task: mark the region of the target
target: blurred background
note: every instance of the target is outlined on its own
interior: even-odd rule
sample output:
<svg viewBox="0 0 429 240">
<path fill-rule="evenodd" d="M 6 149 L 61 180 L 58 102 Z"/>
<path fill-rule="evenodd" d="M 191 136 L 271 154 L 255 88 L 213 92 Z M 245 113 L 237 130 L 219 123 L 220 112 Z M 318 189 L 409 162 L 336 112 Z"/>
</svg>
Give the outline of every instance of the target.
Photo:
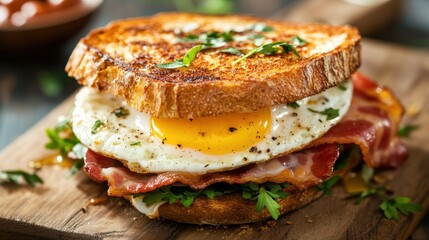
<svg viewBox="0 0 429 240">
<path fill-rule="evenodd" d="M 151 15 L 163 11 L 175 11 L 198 12 L 213 14 L 242 13 L 277 19 L 304 22 L 320 22 L 336 24 L 352 24 L 359 28 L 364 37 L 391 44 L 398 44 L 423 51 L 429 51 L 429 0 L 282 0 L 125 0 L 41 0 L 37 1 L 15 0 L 0 0 L 0 150 L 46 115 L 53 108 L 73 93 L 78 87 L 74 80 L 68 78 L 64 71 L 64 67 L 72 50 L 81 37 L 85 36 L 91 29 L 105 25 L 114 19 Z M 429 235 L 429 221 L 427 217 L 413 236 L 414 239 L 423 239 Z"/>
</svg>

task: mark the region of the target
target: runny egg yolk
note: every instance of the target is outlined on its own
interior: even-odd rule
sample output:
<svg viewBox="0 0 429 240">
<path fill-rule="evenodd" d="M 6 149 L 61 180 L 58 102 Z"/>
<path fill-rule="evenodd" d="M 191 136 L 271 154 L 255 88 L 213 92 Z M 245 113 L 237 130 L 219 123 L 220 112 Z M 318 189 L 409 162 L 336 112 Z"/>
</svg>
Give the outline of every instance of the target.
<svg viewBox="0 0 429 240">
<path fill-rule="evenodd" d="M 272 122 L 271 112 L 268 108 L 256 112 L 244 113 L 234 113 L 222 116 L 208 117 L 204 117 L 192 119 L 171 119 L 151 118 L 150 123 L 151 129 L 153 134 L 162 140 L 164 144 L 168 144 L 183 148 L 191 148 L 209 154 L 223 154 L 246 150 L 248 150 L 257 143 L 263 139 L 266 133 L 270 131 Z"/>
</svg>

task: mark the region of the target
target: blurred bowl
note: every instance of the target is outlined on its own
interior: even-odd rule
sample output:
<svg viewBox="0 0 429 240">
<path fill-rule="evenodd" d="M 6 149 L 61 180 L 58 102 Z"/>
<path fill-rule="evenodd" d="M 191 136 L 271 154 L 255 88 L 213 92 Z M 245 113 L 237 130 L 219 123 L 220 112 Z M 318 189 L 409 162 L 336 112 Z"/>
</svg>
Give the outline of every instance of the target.
<svg viewBox="0 0 429 240">
<path fill-rule="evenodd" d="M 29 21 L 21 26 L 15 26 L 10 23 L 4 23 L 0 25 L 0 52 L 15 53 L 37 50 L 44 47 L 49 47 L 57 45 L 65 40 L 70 38 L 80 31 L 88 22 L 92 16 L 101 5 L 104 0 L 81 0 L 79 4 L 63 8 L 62 8 L 32 17 Z"/>
</svg>

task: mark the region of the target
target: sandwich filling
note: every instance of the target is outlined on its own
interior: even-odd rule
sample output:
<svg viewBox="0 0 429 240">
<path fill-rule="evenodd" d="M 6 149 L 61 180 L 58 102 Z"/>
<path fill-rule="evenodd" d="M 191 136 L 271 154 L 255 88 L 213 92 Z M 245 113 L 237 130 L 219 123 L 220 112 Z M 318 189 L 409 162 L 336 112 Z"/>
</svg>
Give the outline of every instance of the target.
<svg viewBox="0 0 429 240">
<path fill-rule="evenodd" d="M 148 206 L 143 202 L 145 195 L 166 187 L 184 187 L 201 191 L 217 184 L 240 185 L 250 183 L 262 184 L 267 183 L 287 183 L 295 189 L 303 190 L 321 183 L 333 174 L 334 165 L 344 148 L 358 147 L 366 164 L 372 167 L 396 167 L 405 160 L 407 153 L 405 148 L 396 136 L 398 125 L 403 112 L 402 106 L 388 89 L 382 88 L 359 74 L 355 74 L 351 83 L 330 89 L 318 95 L 287 105 L 272 107 L 271 112 L 271 123 L 258 124 L 266 113 L 258 113 L 248 119 L 259 119 L 254 130 L 266 135 L 256 142 L 247 141 L 247 150 L 237 150 L 231 153 L 199 151 L 199 155 L 188 154 L 198 152 L 199 148 L 191 144 L 181 147 L 172 145 L 181 142 L 180 136 L 170 142 L 161 139 L 164 132 L 181 130 L 175 122 L 159 127 L 164 124 L 156 121 L 147 116 L 148 121 L 142 119 L 145 114 L 135 113 L 130 108 L 127 116 L 115 116 L 115 110 L 112 106 L 127 108 L 121 101 L 109 95 L 95 93 L 85 88 L 79 93 L 73 115 L 73 129 L 77 137 L 90 149 L 86 154 L 84 169 L 90 177 L 99 182 L 107 181 L 109 186 L 109 195 L 125 197 L 135 195 L 131 202 L 149 216 L 156 217 L 156 205 Z M 311 126 L 307 133 L 291 131 L 292 126 Z M 294 111 L 299 116 L 304 111 L 314 114 L 309 116 L 310 125 L 306 125 L 306 119 L 295 116 Z M 192 138 L 192 126 L 184 125 L 184 138 Z M 121 126 L 141 126 L 142 121 L 147 123 L 146 128 L 127 129 L 127 136 Z M 100 120 L 104 123 L 95 127 L 84 121 L 83 114 L 92 121 Z M 338 114 L 330 114 L 321 108 L 338 110 Z M 278 119 L 291 121 L 284 126 L 279 124 Z M 204 162 L 218 167 L 199 167 Z M 276 142 L 275 145 L 257 145 L 264 142 Z M 155 151 L 154 157 L 148 157 L 147 151 Z M 116 117 L 130 124 L 113 121 Z M 287 109 L 281 114 L 275 114 L 279 109 Z M 241 126 L 230 126 L 237 129 L 231 133 L 239 131 Z M 142 129 L 150 134 L 143 138 Z M 290 131 L 274 132 L 279 129 L 287 129 Z M 266 126 L 270 126 L 270 131 L 263 131 Z M 242 161 L 233 161 L 235 155 Z M 325 97 L 339 95 L 336 99 Z M 161 198 L 157 206 L 165 201 Z M 277 137 L 283 140 L 276 143 Z M 199 145 L 201 140 L 195 139 Z M 94 99 L 88 101 L 89 96 Z M 116 104 L 107 108 L 112 103 Z M 318 131 L 313 129 L 323 128 Z M 206 127 L 205 131 L 210 132 Z M 321 123 L 313 126 L 317 122 Z"/>
<path fill-rule="evenodd" d="M 75 108 L 73 114 L 73 128 L 76 135 L 83 143 L 96 152 L 105 156 L 120 160 L 134 172 L 145 173 L 186 172 L 196 174 L 201 174 L 231 170 L 254 163 L 260 163 L 301 149 L 306 145 L 319 138 L 340 121 L 347 113 L 352 98 L 353 86 L 351 82 L 343 83 L 342 88 L 334 87 L 316 95 L 300 100 L 291 104 L 278 105 L 255 112 L 230 114 L 212 117 L 205 117 L 193 119 L 162 119 L 154 118 L 147 114 L 139 112 L 127 106 L 124 101 L 106 93 L 99 93 L 90 88 L 83 88 L 76 98 Z M 127 116 L 115 116 L 115 109 L 127 109 Z M 101 124 L 99 128 L 93 131 L 97 123 Z"/>
</svg>

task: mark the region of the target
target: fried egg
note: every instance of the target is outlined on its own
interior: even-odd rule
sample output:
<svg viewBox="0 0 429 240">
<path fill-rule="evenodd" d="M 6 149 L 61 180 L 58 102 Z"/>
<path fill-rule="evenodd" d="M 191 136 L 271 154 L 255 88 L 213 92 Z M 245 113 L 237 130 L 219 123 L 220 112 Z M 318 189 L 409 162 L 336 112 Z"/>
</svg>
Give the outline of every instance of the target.
<svg viewBox="0 0 429 240">
<path fill-rule="evenodd" d="M 347 112 L 351 102 L 353 87 L 350 81 L 338 87 L 334 87 L 313 96 L 305 98 L 292 104 L 279 105 L 249 113 L 234 113 L 220 116 L 189 119 L 162 119 L 154 118 L 145 113 L 139 112 L 127 106 L 124 100 L 106 93 L 100 93 L 88 87 L 82 88 L 76 97 L 75 106 L 72 115 L 73 131 L 83 144 L 99 154 L 120 160 L 128 166 L 132 171 L 144 173 L 148 172 L 153 173 L 172 171 L 196 173 L 201 174 L 209 172 L 225 171 L 249 164 L 268 160 L 276 156 L 283 155 L 301 148 L 323 135 L 343 117 Z"/>
</svg>

